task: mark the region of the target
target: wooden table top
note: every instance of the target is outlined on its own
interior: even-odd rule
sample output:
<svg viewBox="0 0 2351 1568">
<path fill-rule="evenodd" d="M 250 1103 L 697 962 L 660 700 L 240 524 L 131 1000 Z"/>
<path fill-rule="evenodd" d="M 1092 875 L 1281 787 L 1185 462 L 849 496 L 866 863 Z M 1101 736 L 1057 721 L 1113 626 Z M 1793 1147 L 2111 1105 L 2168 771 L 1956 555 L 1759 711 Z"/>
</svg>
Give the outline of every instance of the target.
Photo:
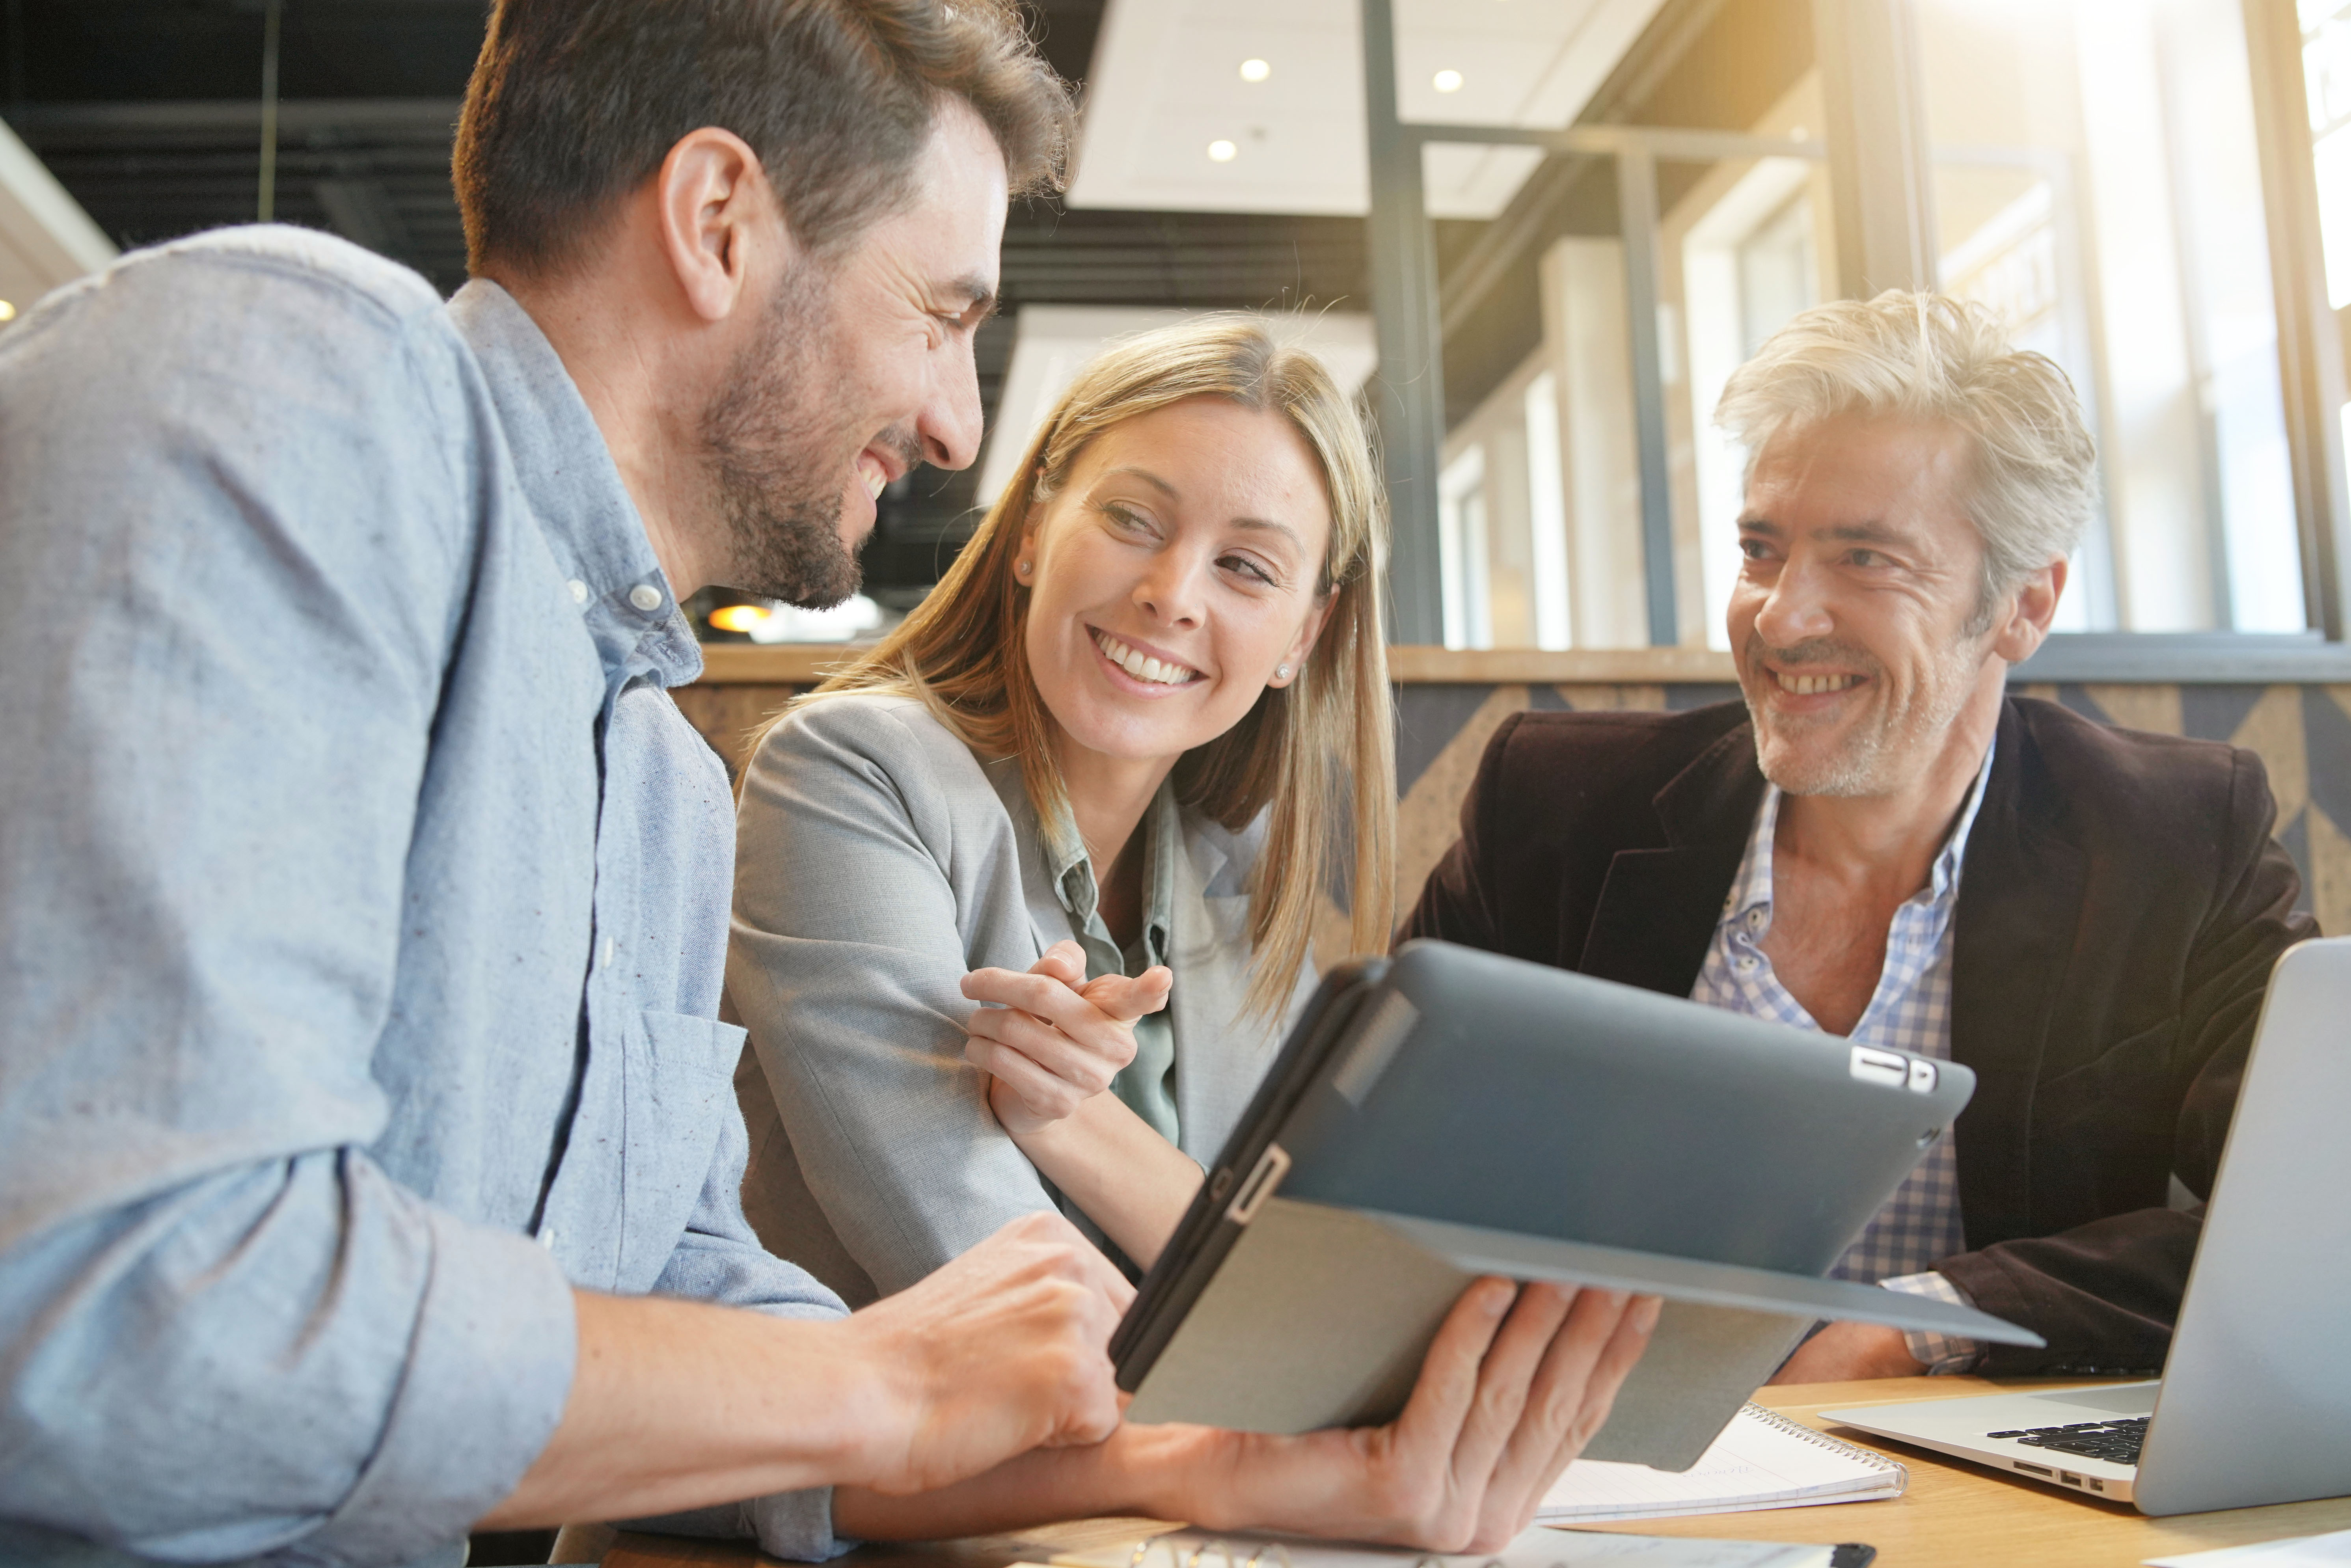
<svg viewBox="0 0 2351 1568">
<path fill-rule="evenodd" d="M 1909 1469 L 1909 1487 L 1896 1499 L 1745 1513 L 1635 1521 L 1589 1527 L 1634 1534 L 1827 1543 L 1857 1541 L 1876 1545 L 1879 1568 L 1979 1568 L 1997 1564 L 2051 1564 L 2054 1568 L 2133 1568 L 2149 1557 L 2351 1529 L 2351 1498 L 2149 1520 L 2126 1504 L 2088 1499 L 1876 1438 L 1818 1419 L 1821 1409 L 1983 1394 L 2020 1385 L 1970 1377 L 1922 1378 L 1769 1387 L 1756 1400 L 1804 1423 L 1899 1459 Z M 1138 1520 L 1090 1520 L 1040 1529 L 1021 1535 L 905 1546 L 871 1545 L 840 1561 L 843 1568 L 990 1568 L 1139 1538 L 1175 1526 Z M 604 1559 L 605 1568 L 673 1568 L 683 1563 L 747 1567 L 770 1561 L 748 1544 L 623 1534 Z M 2033 1387 L 2080 1386 L 2080 1383 L 2035 1384 Z"/>
</svg>

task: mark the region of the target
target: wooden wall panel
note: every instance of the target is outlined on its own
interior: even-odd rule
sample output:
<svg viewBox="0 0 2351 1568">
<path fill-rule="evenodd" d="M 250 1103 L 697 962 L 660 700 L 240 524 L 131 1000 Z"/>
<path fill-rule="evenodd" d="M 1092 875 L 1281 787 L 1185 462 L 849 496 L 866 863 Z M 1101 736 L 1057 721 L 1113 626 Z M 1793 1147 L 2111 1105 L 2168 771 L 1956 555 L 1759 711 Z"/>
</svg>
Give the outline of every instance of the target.
<svg viewBox="0 0 2351 1568">
<path fill-rule="evenodd" d="M 2032 685 L 2023 692 L 2058 702 L 2100 722 L 2230 742 L 2262 757 L 2278 805 L 2277 837 L 2301 867 L 2304 904 L 2329 933 L 2351 933 L 2351 685 Z M 1418 682 L 1397 686 L 1400 800 L 1397 841 L 1400 901 L 1407 904 L 1456 835 L 1460 802 L 1488 740 L 1508 715 L 1524 709 L 1685 709 L 1737 696 L 1737 687 L 1716 681 L 1627 685 Z M 750 734 L 800 688 L 791 685 L 707 681 L 675 692 L 680 707 L 735 769 L 739 768 Z M 1348 923 L 1332 889 L 1318 927 L 1318 956 L 1326 963 L 1343 957 Z"/>
</svg>

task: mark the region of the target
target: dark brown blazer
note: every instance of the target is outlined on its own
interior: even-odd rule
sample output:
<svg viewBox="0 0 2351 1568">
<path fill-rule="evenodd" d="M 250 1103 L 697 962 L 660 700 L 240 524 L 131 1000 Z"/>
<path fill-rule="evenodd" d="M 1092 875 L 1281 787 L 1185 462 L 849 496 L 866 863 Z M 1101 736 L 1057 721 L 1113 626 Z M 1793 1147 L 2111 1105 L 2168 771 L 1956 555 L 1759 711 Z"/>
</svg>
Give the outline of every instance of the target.
<svg viewBox="0 0 2351 1568">
<path fill-rule="evenodd" d="M 2162 1363 L 2202 1222 L 2166 1205 L 2173 1172 L 2200 1199 L 2210 1193 L 2268 976 L 2279 953 L 2317 928 L 2294 909 L 2301 884 L 2290 858 L 2270 837 L 2276 810 L 2257 757 L 2230 747 L 2103 727 L 2043 700 L 2009 698 L 2000 718 L 1994 764 L 1966 852 L 1954 931 L 1952 1056 L 1977 1073 L 1977 1092 L 1954 1128 L 1966 1251 L 1934 1265 L 1982 1309 L 2033 1329 L 2050 1341 L 2045 1352 L 1996 1346 L 1984 1369 L 1995 1373 L 2156 1368 Z M 1429 879 L 1403 935 L 1438 937 L 1687 998 L 1697 979 L 1764 789 L 1743 705 L 1732 702 L 1686 713 L 1530 713 L 1514 716 L 1492 738 L 1463 810 L 1463 834 Z"/>
</svg>

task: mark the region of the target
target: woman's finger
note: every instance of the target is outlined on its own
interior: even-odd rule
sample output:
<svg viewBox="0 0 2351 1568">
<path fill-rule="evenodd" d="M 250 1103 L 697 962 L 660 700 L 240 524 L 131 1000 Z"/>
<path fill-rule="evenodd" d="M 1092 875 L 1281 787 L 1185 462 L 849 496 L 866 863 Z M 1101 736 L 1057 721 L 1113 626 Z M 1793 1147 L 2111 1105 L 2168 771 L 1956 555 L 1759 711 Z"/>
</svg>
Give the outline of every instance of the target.
<svg viewBox="0 0 2351 1568">
<path fill-rule="evenodd" d="M 1082 949 L 1075 940 L 1064 937 L 1048 948 L 1029 972 L 1048 976 L 1073 988 L 1079 987 L 1084 982 L 1085 960 Z"/>
<path fill-rule="evenodd" d="M 1085 1096 L 1019 1052 L 999 1043 L 977 1036 L 967 1038 L 965 1052 L 967 1061 L 1000 1081 L 1032 1114 L 1046 1120 L 1058 1120 L 1070 1114 Z"/>
<path fill-rule="evenodd" d="M 1122 1063 L 1085 1048 L 1026 1015 L 1008 1009 L 991 1009 L 967 1024 L 967 1036 L 986 1040 L 1018 1052 L 1042 1070 L 1065 1082 L 1080 1093 L 1090 1094 L 1104 1089 Z"/>
<path fill-rule="evenodd" d="M 1041 960 L 1039 967 L 1024 973 L 998 967 L 984 967 L 967 972 L 960 985 L 967 998 L 1041 1011 L 1052 1005 L 1057 993 L 1063 998 L 1080 999 L 1077 990 L 1046 970 Z"/>
<path fill-rule="evenodd" d="M 1097 1042 L 1077 1040 L 1024 1013 L 1008 1009 L 990 1009 L 976 1014 L 966 1025 L 969 1036 L 990 1040 L 1012 1049 L 1088 1094 L 1101 1092 L 1133 1058 L 1135 1050 L 1131 1036 L 1114 1032 Z"/>
<path fill-rule="evenodd" d="M 1111 1020 L 1128 1024 L 1165 1006 L 1172 988 L 1172 971 L 1164 966 L 1153 966 L 1140 977 L 1104 976 L 1087 983 L 1081 990 L 1081 997 Z"/>
<path fill-rule="evenodd" d="M 1017 1009 L 1082 1040 L 1099 1036 L 1107 1031 L 1123 1032 L 1123 1024 L 1110 1018 L 1083 995 L 1050 977 L 1035 973 L 1019 974 L 1004 969 L 979 969 L 967 974 L 961 988 L 970 999 Z"/>
</svg>

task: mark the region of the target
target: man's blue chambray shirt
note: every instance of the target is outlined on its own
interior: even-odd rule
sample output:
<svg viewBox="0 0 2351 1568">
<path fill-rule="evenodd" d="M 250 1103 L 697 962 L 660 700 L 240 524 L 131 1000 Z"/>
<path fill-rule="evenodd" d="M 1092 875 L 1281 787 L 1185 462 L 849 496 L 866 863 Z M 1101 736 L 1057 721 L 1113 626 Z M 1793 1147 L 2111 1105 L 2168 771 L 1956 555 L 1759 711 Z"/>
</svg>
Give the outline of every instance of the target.
<svg viewBox="0 0 2351 1568">
<path fill-rule="evenodd" d="M 89 1567 L 138 1557 L 350 1564 L 459 1562 L 466 1527 L 512 1489 L 558 1424 L 575 1361 L 571 1287 L 687 1296 L 810 1317 L 841 1310 L 828 1291 L 759 1249 L 738 1208 L 746 1138 L 729 1084 L 743 1033 L 717 1021 L 735 825 L 723 769 L 667 695 L 701 661 L 589 411 L 543 336 L 508 295 L 477 281 L 445 306 L 419 277 L 325 235 L 264 228 L 220 233 L 129 257 L 0 332 L 0 1562 Z M 830 1552 L 830 1494 L 818 1490 L 698 1515 L 680 1528 L 747 1532 L 794 1556 Z"/>
</svg>

